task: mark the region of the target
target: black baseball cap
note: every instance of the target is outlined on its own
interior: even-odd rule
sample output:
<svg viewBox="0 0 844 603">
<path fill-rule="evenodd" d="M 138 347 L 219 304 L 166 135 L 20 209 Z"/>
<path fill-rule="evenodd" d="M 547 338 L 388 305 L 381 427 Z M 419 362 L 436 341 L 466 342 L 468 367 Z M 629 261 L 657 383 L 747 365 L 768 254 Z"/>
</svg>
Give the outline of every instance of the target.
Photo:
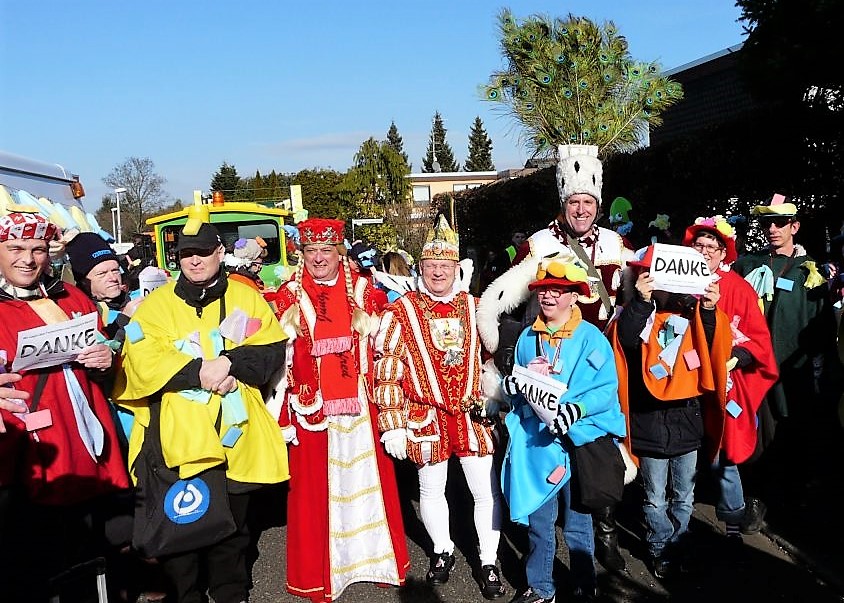
<svg viewBox="0 0 844 603">
<path fill-rule="evenodd" d="M 180 231 L 175 250 L 177 252 L 187 249 L 210 250 L 214 250 L 223 244 L 220 234 L 216 227 L 209 223 L 202 223 L 199 229 L 195 235 L 190 235 L 184 234 L 184 230 Z"/>
</svg>

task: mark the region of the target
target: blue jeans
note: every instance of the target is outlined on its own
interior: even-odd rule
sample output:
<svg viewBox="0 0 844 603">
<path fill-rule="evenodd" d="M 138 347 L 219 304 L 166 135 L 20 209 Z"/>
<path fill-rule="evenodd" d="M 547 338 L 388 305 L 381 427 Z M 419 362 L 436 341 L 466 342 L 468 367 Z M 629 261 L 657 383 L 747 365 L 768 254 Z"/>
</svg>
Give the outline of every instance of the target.
<svg viewBox="0 0 844 603">
<path fill-rule="evenodd" d="M 640 456 L 640 472 L 645 490 L 644 513 L 646 528 L 646 540 L 649 553 L 654 557 L 660 556 L 667 545 L 675 543 L 686 533 L 693 509 L 697 450 L 671 458 L 662 459 Z"/>
<path fill-rule="evenodd" d="M 569 551 L 572 588 L 582 587 L 587 593 L 596 587 L 596 576 L 594 562 L 594 538 L 591 515 L 578 512 L 571 508 L 570 480 L 564 486 L 557 497 L 552 498 L 541 507 L 529 515 L 529 550 L 526 560 L 526 574 L 528 585 L 538 594 L 544 598 L 554 597 L 556 590 L 553 578 L 553 567 L 556 549 L 556 529 L 555 524 L 558 514 L 559 496 L 563 497 L 564 516 L 563 536 Z"/>
<path fill-rule="evenodd" d="M 712 470 L 718 482 L 719 495 L 716 507 L 716 517 L 721 521 L 731 524 L 740 524 L 744 516 L 745 504 L 742 483 L 738 467 L 734 464 L 728 463 L 721 453 L 712 466 Z"/>
</svg>

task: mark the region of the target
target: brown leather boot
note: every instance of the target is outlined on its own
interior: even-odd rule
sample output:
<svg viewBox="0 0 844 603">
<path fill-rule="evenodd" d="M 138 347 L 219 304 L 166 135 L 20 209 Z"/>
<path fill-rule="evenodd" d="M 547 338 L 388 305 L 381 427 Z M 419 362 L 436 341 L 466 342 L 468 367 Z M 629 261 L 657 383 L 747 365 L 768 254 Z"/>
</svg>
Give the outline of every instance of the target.
<svg viewBox="0 0 844 603">
<path fill-rule="evenodd" d="M 626 570 L 626 562 L 618 547 L 617 532 L 617 526 L 614 515 L 614 507 L 609 506 L 593 512 L 592 514 L 595 531 L 595 557 L 604 568 L 611 571 L 620 572 Z"/>
</svg>

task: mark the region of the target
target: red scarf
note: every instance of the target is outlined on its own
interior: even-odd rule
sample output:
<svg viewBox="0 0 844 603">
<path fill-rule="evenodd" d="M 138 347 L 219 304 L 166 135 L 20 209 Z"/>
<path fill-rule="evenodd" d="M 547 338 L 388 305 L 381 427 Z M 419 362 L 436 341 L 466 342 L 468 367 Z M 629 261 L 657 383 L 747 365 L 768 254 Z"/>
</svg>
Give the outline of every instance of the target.
<svg viewBox="0 0 844 603">
<path fill-rule="evenodd" d="M 341 272 L 335 285 L 322 285 L 315 283 L 308 274 L 303 275 L 303 287 L 314 308 L 316 319 L 313 330 L 313 338 L 311 352 L 316 359 L 318 370 L 319 389 L 323 399 L 323 411 L 326 415 L 349 414 L 355 415 L 361 413 L 358 384 L 359 369 L 353 351 L 354 338 L 351 323 L 351 311 Z"/>
</svg>

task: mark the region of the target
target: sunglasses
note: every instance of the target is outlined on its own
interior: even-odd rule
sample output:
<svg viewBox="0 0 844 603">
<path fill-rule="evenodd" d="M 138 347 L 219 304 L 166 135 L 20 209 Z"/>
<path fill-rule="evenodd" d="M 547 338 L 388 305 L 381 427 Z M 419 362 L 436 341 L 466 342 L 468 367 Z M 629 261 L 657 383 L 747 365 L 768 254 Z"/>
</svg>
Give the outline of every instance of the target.
<svg viewBox="0 0 844 603">
<path fill-rule="evenodd" d="M 768 227 L 770 224 L 774 224 L 777 228 L 782 228 L 794 222 L 794 218 L 790 217 L 779 217 L 767 218 L 768 217 L 760 219 L 760 224 L 764 227 Z"/>
<path fill-rule="evenodd" d="M 204 257 L 208 257 L 212 255 L 216 252 L 218 248 L 208 249 L 198 249 L 186 248 L 188 249 L 183 249 L 178 252 L 179 259 L 186 259 L 195 256 Z"/>
</svg>

